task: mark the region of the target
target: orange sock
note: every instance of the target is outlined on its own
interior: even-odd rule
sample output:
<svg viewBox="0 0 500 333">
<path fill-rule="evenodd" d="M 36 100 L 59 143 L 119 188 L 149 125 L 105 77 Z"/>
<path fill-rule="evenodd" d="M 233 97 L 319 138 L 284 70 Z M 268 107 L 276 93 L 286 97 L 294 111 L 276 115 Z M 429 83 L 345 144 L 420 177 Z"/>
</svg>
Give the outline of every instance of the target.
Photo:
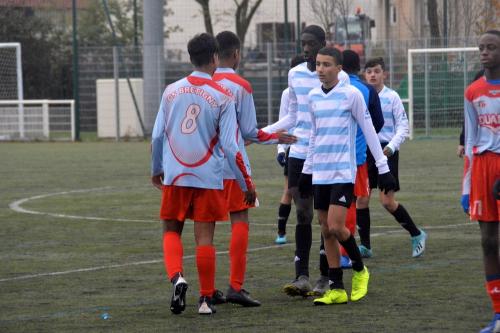
<svg viewBox="0 0 500 333">
<path fill-rule="evenodd" d="M 178 233 L 170 231 L 171 232 L 163 232 L 163 248 L 165 269 L 170 280 L 175 277 L 176 273 L 183 273 L 182 257 L 183 259 L 183 247 L 180 235 Z"/>
<path fill-rule="evenodd" d="M 215 247 L 211 245 L 206 245 L 202 246 L 196 246 L 196 261 L 198 272 L 200 287 L 200 296 L 212 296 L 215 288 L 215 276 L 216 266 Z"/>
<path fill-rule="evenodd" d="M 348 208 L 346 217 L 346 221 L 345 225 L 346 227 L 351 233 L 354 237 L 356 230 L 356 207 L 355 203 L 352 203 L 350 207 Z M 347 252 L 345 250 L 341 245 L 341 255 L 344 256 L 348 256 Z"/>
<path fill-rule="evenodd" d="M 486 288 L 488 295 L 489 295 L 492 302 L 493 308 L 495 313 L 500 313 L 500 279 L 496 279 L 498 280 L 493 280 L 486 282 Z"/>
<path fill-rule="evenodd" d="M 230 284 L 233 289 L 237 291 L 240 291 L 244 282 L 246 267 L 246 257 L 248 244 L 249 230 L 248 222 L 239 222 L 233 223 L 229 250 L 230 260 Z"/>
</svg>

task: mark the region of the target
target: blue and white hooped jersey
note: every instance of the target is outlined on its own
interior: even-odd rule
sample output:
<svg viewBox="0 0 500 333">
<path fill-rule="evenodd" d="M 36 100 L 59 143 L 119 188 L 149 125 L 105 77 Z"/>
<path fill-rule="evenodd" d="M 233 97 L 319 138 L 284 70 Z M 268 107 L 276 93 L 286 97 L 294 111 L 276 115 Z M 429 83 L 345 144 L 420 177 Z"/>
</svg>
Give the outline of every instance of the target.
<svg viewBox="0 0 500 333">
<path fill-rule="evenodd" d="M 362 130 L 380 173 L 388 172 L 387 159 L 383 153 L 361 92 L 350 84 L 339 84 L 326 94 L 320 87 L 312 89 L 308 95 L 308 108 L 311 119 L 311 134 L 308 147 L 307 157 L 302 172 L 308 174 L 312 174 L 313 183 L 318 185 L 344 183 L 354 183 L 357 169 L 356 156 L 356 137 L 358 125 Z"/>
<path fill-rule="evenodd" d="M 308 93 L 314 88 L 321 87 L 317 72 L 311 72 L 307 66 L 307 61 L 291 69 L 288 74 L 289 100 L 289 108 L 287 116 L 275 123 L 264 128 L 268 132 L 275 132 L 279 130 L 288 130 L 294 127 L 293 133 L 297 138 L 297 142 L 291 145 L 289 156 L 295 158 L 305 160 L 307 156 L 311 126 L 311 121 L 308 108 Z M 344 71 L 340 71 L 338 77 L 340 83 L 349 83 L 349 77 Z"/>
<path fill-rule="evenodd" d="M 379 93 L 379 96 L 384 118 L 384 126 L 378 134 L 379 139 L 381 143 L 388 143 L 387 145 L 393 152 L 397 151 L 406 138 L 409 134 L 409 128 L 408 119 L 402 102 L 397 92 L 385 86 Z"/>
<path fill-rule="evenodd" d="M 244 192 L 253 184 L 234 137 L 236 130 L 236 113 L 233 99 L 226 90 L 211 79 L 210 75 L 195 71 L 189 76 L 169 85 L 164 91 L 152 135 L 152 175 L 164 174 L 164 184 L 169 185 L 213 189 L 223 189 L 223 178 L 224 156 L 226 156 L 231 168 L 234 172 L 241 188 Z"/>
</svg>

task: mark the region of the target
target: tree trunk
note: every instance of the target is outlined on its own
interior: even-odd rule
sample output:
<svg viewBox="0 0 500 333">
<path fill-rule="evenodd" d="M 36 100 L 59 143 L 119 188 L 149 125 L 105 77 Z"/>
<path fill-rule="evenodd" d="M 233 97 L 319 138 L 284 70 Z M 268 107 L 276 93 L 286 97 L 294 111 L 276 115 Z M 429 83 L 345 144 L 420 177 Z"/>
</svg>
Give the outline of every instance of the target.
<svg viewBox="0 0 500 333">
<path fill-rule="evenodd" d="M 258 0 L 250 7 L 250 11 L 248 13 L 249 0 L 243 0 L 239 2 L 235 0 L 235 3 L 237 7 L 235 15 L 236 27 L 236 33 L 240 40 L 242 49 L 244 44 L 247 31 L 251 21 L 256 11 L 262 2 L 262 0 Z"/>
<path fill-rule="evenodd" d="M 427 12 L 430 29 L 431 39 L 432 37 L 431 44 L 433 46 L 438 46 L 439 44 L 440 33 L 439 26 L 438 9 L 436 0 L 428 0 L 427 6 Z"/>
<path fill-rule="evenodd" d="M 207 33 L 213 35 L 213 29 L 210 11 L 209 6 L 209 0 L 195 0 L 197 3 L 201 5 L 204 19 L 205 28 Z"/>
</svg>

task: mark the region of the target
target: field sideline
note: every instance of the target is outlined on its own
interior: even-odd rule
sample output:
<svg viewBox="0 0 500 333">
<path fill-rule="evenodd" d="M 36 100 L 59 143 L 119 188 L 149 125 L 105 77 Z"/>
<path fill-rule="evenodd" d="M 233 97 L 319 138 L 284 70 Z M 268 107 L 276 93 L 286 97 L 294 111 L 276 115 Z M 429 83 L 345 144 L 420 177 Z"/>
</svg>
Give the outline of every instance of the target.
<svg viewBox="0 0 500 333">
<path fill-rule="evenodd" d="M 315 332 L 328 330 L 335 332 L 476 332 L 492 318 L 489 300 L 485 292 L 478 227 L 467 220 L 459 205 L 462 162 L 455 154 L 457 139 L 413 140 L 403 145 L 400 160 L 402 192 L 397 195 L 418 225 L 429 231 L 428 248 L 423 258 L 411 259 L 410 238 L 374 199 L 371 204 L 374 257 L 365 261 L 372 274 L 368 296 L 360 302 L 328 307 L 313 307 L 312 299 L 290 298 L 281 292 L 282 285 L 293 278 L 293 244 L 274 246 L 277 209 L 282 189 L 282 169 L 275 162 L 275 147 L 251 145 L 249 151 L 261 206 L 252 210 L 246 288 L 263 303 L 262 307 L 246 309 L 230 305 L 217 306 L 217 315 L 208 318 L 197 315 L 197 274 L 193 258 L 194 247 L 192 222 L 187 223 L 184 232 L 185 275 L 190 285 L 187 310 L 181 316 L 172 316 L 169 310 L 171 287 L 165 277 L 161 248 L 161 226 L 157 219 L 159 192 L 149 185 L 149 142 L 21 143 L 0 143 L 0 219 L 2 227 L 0 234 L 0 331 L 82 332 L 110 330 L 124 332 L 180 331 L 199 332 Z M 229 223 L 219 223 L 216 228 L 217 268 L 216 286 L 225 291 L 228 281 L 228 261 Z M 312 281 L 318 277 L 317 265 L 319 233 L 315 218 L 314 239 L 310 269 Z M 288 227 L 288 239 L 293 241 L 295 219 L 293 208 Z M 351 272 L 347 271 L 343 276 L 349 293 Z M 100 319 L 103 312 L 112 316 L 107 320 Z"/>
</svg>

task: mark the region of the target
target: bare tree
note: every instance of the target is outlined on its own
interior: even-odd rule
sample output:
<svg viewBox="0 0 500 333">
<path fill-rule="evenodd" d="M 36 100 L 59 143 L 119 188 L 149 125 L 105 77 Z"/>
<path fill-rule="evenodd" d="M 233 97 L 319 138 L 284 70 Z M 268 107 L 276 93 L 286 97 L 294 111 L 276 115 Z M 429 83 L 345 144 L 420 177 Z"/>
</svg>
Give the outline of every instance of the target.
<svg viewBox="0 0 500 333">
<path fill-rule="evenodd" d="M 212 35 L 213 35 L 213 28 L 210 11 L 209 4 L 209 0 L 195 0 L 202 8 L 202 13 L 203 15 L 206 32 Z"/>
<path fill-rule="evenodd" d="M 311 9 L 315 16 L 318 18 L 328 35 L 331 28 L 335 24 L 336 12 L 336 6 L 337 0 L 311 0 L 309 3 Z"/>
<path fill-rule="evenodd" d="M 436 0 L 428 0 L 427 3 L 427 13 L 429 24 L 432 41 L 431 39 L 431 45 L 437 45 L 439 42 L 440 35 L 439 22 L 438 7 L 437 2 Z"/>
<path fill-rule="evenodd" d="M 483 5 L 481 19 L 476 22 L 475 31 L 477 35 L 479 35 L 490 29 L 498 29 L 497 15 L 500 14 L 500 0 L 483 0 Z"/>
<path fill-rule="evenodd" d="M 341 19 L 345 29 L 346 39 L 346 48 L 349 49 L 350 47 L 349 37 L 348 22 L 348 17 L 351 11 L 351 1 L 349 0 L 336 0 L 331 2 L 335 2 L 336 12 L 339 18 Z"/>
<path fill-rule="evenodd" d="M 257 0 L 250 6 L 250 0 L 233 0 L 237 7 L 235 12 L 236 26 L 236 32 L 241 42 L 242 47 L 244 44 L 246 34 L 251 21 L 256 11 L 262 2 L 262 0 Z"/>
<path fill-rule="evenodd" d="M 236 6 L 235 15 L 236 33 L 240 39 L 242 47 L 244 44 L 246 35 L 248 28 L 255 13 L 258 8 L 263 0 L 254 0 L 252 4 L 250 0 L 233 0 Z M 202 8 L 202 14 L 203 14 L 206 32 L 213 35 L 213 29 L 212 18 L 209 7 L 209 0 L 195 0 Z"/>
</svg>

